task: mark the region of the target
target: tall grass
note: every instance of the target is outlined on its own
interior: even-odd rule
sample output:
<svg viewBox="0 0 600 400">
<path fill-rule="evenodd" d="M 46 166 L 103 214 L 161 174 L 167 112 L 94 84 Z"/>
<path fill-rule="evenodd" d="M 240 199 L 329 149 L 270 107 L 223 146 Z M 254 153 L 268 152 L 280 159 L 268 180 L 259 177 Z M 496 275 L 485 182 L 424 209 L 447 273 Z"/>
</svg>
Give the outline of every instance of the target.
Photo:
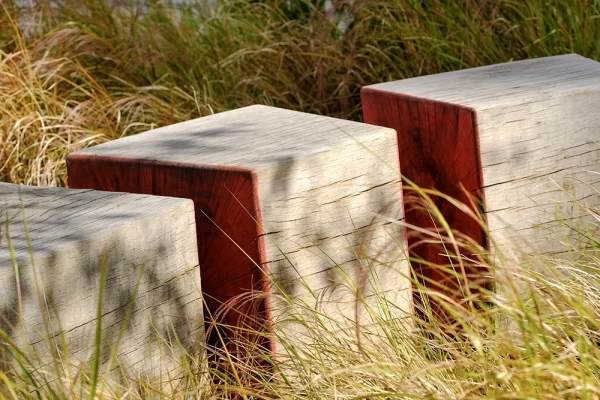
<svg viewBox="0 0 600 400">
<path fill-rule="evenodd" d="M 120 399 L 176 398 L 317 399 L 456 399 L 495 398 L 518 399 L 594 399 L 600 396 L 600 253 L 597 248 L 579 243 L 561 243 L 569 246 L 570 257 L 551 258 L 538 255 L 528 262 L 507 256 L 497 249 L 493 258 L 481 248 L 473 248 L 493 271 L 498 291 L 477 288 L 481 297 L 454 301 L 445 298 L 438 292 L 419 287 L 419 278 L 412 283 L 429 297 L 446 306 L 453 316 L 452 324 L 426 313 L 422 318 L 380 298 L 379 304 L 364 303 L 368 316 L 357 330 L 355 320 L 321 313 L 312 304 L 283 296 L 290 306 L 286 317 L 276 323 L 275 330 L 281 348 L 275 359 L 267 349 L 256 345 L 256 337 L 265 334 L 261 330 L 254 335 L 240 335 L 234 344 L 247 351 L 231 353 L 224 349 L 216 350 L 211 367 L 206 373 L 197 375 L 184 365 L 194 365 L 195 355 L 183 360 L 185 375 L 181 386 L 159 386 L 131 377 L 118 385 L 94 363 L 73 365 L 65 358 L 57 356 L 52 367 L 39 370 L 35 361 L 38 355 L 14 343 L 0 331 L 0 355 L 10 354 L 12 358 L 0 371 L 0 394 L 6 398 L 56 399 L 79 398 Z M 301 326 L 311 345 L 303 345 L 295 331 L 286 328 L 291 323 Z M 442 240 L 451 248 L 448 232 L 431 233 L 431 240 Z M 598 209 L 587 207 L 583 210 L 597 216 Z M 586 241 L 594 237 L 582 237 Z"/>
<path fill-rule="evenodd" d="M 157 126 L 256 103 L 357 120 L 362 117 L 358 90 L 367 84 L 513 60 L 574 52 L 600 60 L 600 2 L 588 0 L 463 0 L 448 1 L 382 0 L 335 0 L 329 9 L 321 0 L 199 1 L 175 8 L 165 1 L 67 0 L 18 2 L 5 0 L 0 15 L 0 131 L 0 180 L 33 184 L 66 185 L 64 156 L 72 150 Z"/>
</svg>

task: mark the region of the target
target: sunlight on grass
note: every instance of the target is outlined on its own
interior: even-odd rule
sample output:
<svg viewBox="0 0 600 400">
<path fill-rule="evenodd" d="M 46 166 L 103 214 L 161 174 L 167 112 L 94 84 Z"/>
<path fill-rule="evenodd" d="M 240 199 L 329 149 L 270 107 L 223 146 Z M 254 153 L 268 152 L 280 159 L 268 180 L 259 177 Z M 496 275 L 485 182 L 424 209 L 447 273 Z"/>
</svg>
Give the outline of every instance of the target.
<svg viewBox="0 0 600 400">
<path fill-rule="evenodd" d="M 314 398 L 391 399 L 422 398 L 595 398 L 599 396 L 598 369 L 600 365 L 600 282 L 598 249 L 588 243 L 570 243 L 570 257 L 534 256 L 535 265 L 496 252 L 481 258 L 496 261 L 487 265 L 494 273 L 496 290 L 473 286 L 477 295 L 459 300 L 449 298 L 437 289 L 421 287 L 420 279 L 413 279 L 413 287 L 428 299 L 445 308 L 453 316 L 451 321 L 431 314 L 431 307 L 420 314 L 412 314 L 392 303 L 381 293 L 375 302 L 363 303 L 368 315 L 359 325 L 350 317 L 345 318 L 321 312 L 314 304 L 283 294 L 280 300 L 288 304 L 285 317 L 275 321 L 276 338 L 281 347 L 275 356 L 262 344 L 269 334 L 265 326 L 256 328 L 260 322 L 246 324 L 256 330 L 229 337 L 227 346 L 213 348 L 209 371 L 194 372 L 194 354 L 182 360 L 186 375 L 176 384 L 157 385 L 128 375 L 126 380 L 118 382 L 94 363 L 71 365 L 64 354 L 53 360 L 56 366 L 36 371 L 37 354 L 30 349 L 15 344 L 5 333 L 1 334 L 0 351 L 4 365 L 0 379 L 0 393 L 9 398 L 85 398 L 95 389 L 97 398 L 183 398 L 187 397 L 268 399 L 273 398 Z M 260 292 L 234 300 L 239 302 L 260 300 Z M 449 235 L 439 231 L 429 235 L 447 242 Z M 304 339 L 300 339 L 296 329 L 289 329 L 290 323 L 302 327 Z M 429 207 L 435 207 L 434 201 L 425 200 Z M 595 214 L 597 210 L 586 207 L 587 212 Z M 218 324 L 219 315 L 215 315 L 213 324 Z M 360 282 L 350 282 L 356 290 Z M 425 198 L 439 194 L 430 191 Z M 217 313 L 226 313 L 228 305 Z"/>
</svg>

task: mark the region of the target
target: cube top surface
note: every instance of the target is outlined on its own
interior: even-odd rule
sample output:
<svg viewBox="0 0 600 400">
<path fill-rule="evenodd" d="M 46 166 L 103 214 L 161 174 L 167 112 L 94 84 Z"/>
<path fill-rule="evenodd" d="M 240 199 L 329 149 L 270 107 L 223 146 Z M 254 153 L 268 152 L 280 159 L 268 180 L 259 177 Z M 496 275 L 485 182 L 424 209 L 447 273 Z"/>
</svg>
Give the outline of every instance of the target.
<svg viewBox="0 0 600 400">
<path fill-rule="evenodd" d="M 23 186 L 5 183 L 0 183 L 0 218 L 3 223 L 0 232 L 0 271 L 5 268 L 12 267 L 11 255 L 8 249 L 4 222 L 8 216 L 10 238 L 15 251 L 16 260 L 29 261 L 29 247 L 25 232 L 21 210 L 23 205 L 34 257 L 42 257 L 53 253 L 62 247 L 93 239 L 97 235 L 117 230 L 127 230 L 131 224 L 145 220 L 152 224 L 153 216 L 174 210 L 193 214 L 193 204 L 191 200 L 175 198 L 88 190 Z"/>
<path fill-rule="evenodd" d="M 574 54 L 564 55 L 505 63 L 426 76 L 395 81 L 372 85 L 365 88 L 407 95 L 481 109 L 493 107 L 498 105 L 526 101 L 545 96 L 555 96 L 574 92 L 600 90 L 600 63 Z"/>
<path fill-rule="evenodd" d="M 76 154 L 188 163 L 221 166 L 244 167 L 254 169 L 280 163 L 284 161 L 329 150 L 338 146 L 378 137 L 383 132 L 391 129 L 361 123 L 259 105 L 255 105 L 200 118 L 160 128 L 82 150 Z"/>
</svg>

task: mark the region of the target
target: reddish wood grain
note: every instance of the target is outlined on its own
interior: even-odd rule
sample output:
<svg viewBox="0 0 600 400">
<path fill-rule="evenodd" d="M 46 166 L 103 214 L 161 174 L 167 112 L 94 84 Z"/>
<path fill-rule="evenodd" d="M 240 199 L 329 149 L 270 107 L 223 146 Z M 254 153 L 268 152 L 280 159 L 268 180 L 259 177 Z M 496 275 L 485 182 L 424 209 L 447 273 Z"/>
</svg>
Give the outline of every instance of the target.
<svg viewBox="0 0 600 400">
<path fill-rule="evenodd" d="M 435 189 L 464 203 L 480 207 L 484 204 L 483 179 L 480 172 L 480 159 L 475 110 L 466 107 L 368 88 L 363 88 L 361 95 L 365 122 L 395 129 L 398 135 L 399 155 L 402 175 L 422 188 Z M 465 261 L 463 267 L 458 274 L 452 274 L 438 266 L 458 269 L 456 262 L 448 262 L 446 240 L 431 241 L 430 237 L 407 227 L 406 236 L 413 268 L 425 286 L 431 289 L 441 291 L 459 302 L 465 295 L 464 281 L 475 287 L 489 287 L 490 271 L 474 262 Z M 486 246 L 486 236 L 479 223 L 439 196 L 432 199 L 453 230 L 461 233 L 482 246 Z M 439 224 L 435 224 L 424 203 L 407 184 L 403 184 L 403 193 L 405 208 L 405 217 L 407 224 L 426 229 L 431 232 L 439 232 Z M 479 256 L 466 247 L 461 247 L 458 254 L 471 260 L 479 260 Z M 417 307 L 421 305 L 422 300 L 415 291 L 414 298 Z M 443 313 L 433 301 L 434 312 Z"/>
<path fill-rule="evenodd" d="M 209 166 L 153 160 L 141 160 L 80 154 L 71 154 L 67 158 L 69 186 L 73 188 L 86 188 L 100 190 L 158 195 L 193 199 L 195 205 L 196 225 L 202 289 L 208 309 L 205 315 L 213 314 L 225 302 L 230 302 L 255 290 L 258 296 L 252 301 L 236 302 L 236 306 L 228 313 L 219 317 L 219 322 L 234 326 L 248 325 L 251 329 L 268 323 L 268 297 L 260 294 L 269 293 L 262 222 L 258 198 L 257 175 L 249 169 L 221 166 Z M 214 332 L 207 337 L 209 344 L 216 345 L 220 341 Z M 236 332 L 223 330 L 225 334 L 231 336 Z M 267 345 L 273 346 L 272 340 Z"/>
</svg>

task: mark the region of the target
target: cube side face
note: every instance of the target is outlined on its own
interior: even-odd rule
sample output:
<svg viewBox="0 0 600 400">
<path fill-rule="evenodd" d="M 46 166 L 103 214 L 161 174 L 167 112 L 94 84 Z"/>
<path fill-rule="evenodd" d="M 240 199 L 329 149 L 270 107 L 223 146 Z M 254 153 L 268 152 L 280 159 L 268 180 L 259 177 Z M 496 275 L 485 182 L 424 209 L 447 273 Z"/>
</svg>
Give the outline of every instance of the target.
<svg viewBox="0 0 600 400">
<path fill-rule="evenodd" d="M 322 323 L 329 324 L 328 329 L 332 331 L 348 328 L 359 312 L 360 323 L 366 325 L 371 323 L 366 307 L 377 310 L 377 301 L 384 301 L 394 305 L 394 314 L 402 319 L 412 311 L 408 267 L 405 258 L 401 185 L 399 181 L 396 135 L 393 130 L 383 128 L 377 136 L 359 143 L 347 143 L 326 151 L 287 161 L 277 166 L 257 171 L 261 208 L 265 233 L 266 259 L 271 280 L 271 314 L 276 326 L 275 354 L 284 354 L 284 341 L 292 341 L 297 345 L 311 345 L 311 339 L 302 324 L 291 322 L 295 317 L 313 323 L 316 315 L 323 315 Z M 356 308 L 357 292 L 366 299 Z"/>
<path fill-rule="evenodd" d="M 471 108 L 363 87 L 361 95 L 365 122 L 396 129 L 398 137 L 398 153 L 403 177 L 424 189 L 435 189 L 460 201 L 470 207 L 472 212 L 478 213 L 484 203 L 484 195 L 481 175 L 476 113 Z M 425 261 L 413 264 L 416 273 L 422 277 L 421 284 L 434 290 L 440 290 L 454 298 L 463 296 L 464 285 L 472 284 L 475 291 L 477 286 L 489 286 L 485 282 L 490 270 L 476 265 L 465 265 L 466 276 L 458 278 L 438 268 L 432 268 L 427 264 L 448 266 L 447 250 L 441 240 L 436 241 L 436 235 L 429 235 L 407 228 L 406 233 L 411 257 Z M 438 196 L 432 196 L 433 201 L 448 225 L 481 246 L 486 246 L 486 236 L 478 221 Z M 435 233 L 434 222 L 427 210 L 431 209 L 408 184 L 403 183 L 403 192 L 406 223 Z M 474 260 L 478 259 L 475 248 L 460 248 L 459 252 Z M 420 305 L 421 299 L 415 294 L 415 302 Z"/>
<path fill-rule="evenodd" d="M 263 292 L 264 284 L 263 238 L 260 224 L 261 218 L 257 197 L 255 177 L 251 171 L 239 168 L 221 167 L 208 167 L 189 164 L 95 156 L 86 154 L 73 154 L 68 157 L 69 185 L 73 187 L 187 198 L 194 201 L 196 224 L 196 234 L 202 283 L 202 290 L 209 313 L 213 315 L 222 305 L 252 291 Z M 218 319 L 220 323 L 239 327 L 241 315 L 247 315 L 258 324 L 266 318 L 266 301 L 262 300 L 245 306 L 240 304 Z M 218 345 L 218 334 L 208 336 L 209 345 Z"/>
<path fill-rule="evenodd" d="M 600 180 L 595 172 L 600 161 L 600 119 L 596 110 L 600 100 L 600 89 L 584 92 L 576 92 L 564 95 L 541 98 L 537 101 L 499 107 L 479 112 L 479 132 L 482 149 L 482 169 L 486 186 L 487 210 L 490 231 L 499 251 L 503 252 L 559 254 L 569 252 L 569 244 L 577 243 L 580 233 L 589 230 L 589 213 L 585 207 L 598 207 L 596 185 Z"/>
<path fill-rule="evenodd" d="M 60 218 L 79 218 L 81 201 L 88 210 L 98 210 L 97 217 L 85 219 L 70 239 L 37 253 L 35 243 L 33 249 L 35 267 L 24 257 L 19 262 L 23 319 L 12 321 L 6 329 L 22 346 L 31 346 L 44 365 L 52 362 L 52 338 L 59 343 L 64 337 L 70 360 L 77 369 L 77 362 L 90 362 L 94 349 L 97 308 L 100 295 L 100 278 L 103 265 L 107 270 L 102 306 L 103 316 L 101 321 L 103 334 L 102 365 L 107 368 L 112 350 L 128 375 L 150 380 L 182 375 L 181 360 L 191 354 L 201 362 L 205 361 L 203 316 L 197 251 L 193 236 L 195 225 L 192 204 L 183 201 L 171 202 L 173 206 L 162 206 L 139 214 L 126 203 L 127 199 L 141 208 L 158 206 L 157 197 L 146 203 L 138 196 L 115 196 L 107 203 L 100 192 L 97 201 L 90 200 L 91 192 L 82 199 L 74 190 L 56 189 L 65 196 L 47 204 L 34 199 L 32 209 L 26 207 L 25 212 L 33 243 L 36 235 L 63 229 Z M 12 315 L 18 306 L 14 274 L 4 274 L 11 269 L 4 269 L 1 284 L 0 312 L 5 316 Z M 24 241 L 18 230 L 20 202 L 15 195 L 9 209 L 13 224 L 14 242 Z M 110 377 L 120 379 L 119 365 L 113 359 Z M 119 224 L 103 229 L 102 220 L 119 220 Z M 44 303 L 48 308 L 50 332 L 44 324 Z"/>
</svg>

